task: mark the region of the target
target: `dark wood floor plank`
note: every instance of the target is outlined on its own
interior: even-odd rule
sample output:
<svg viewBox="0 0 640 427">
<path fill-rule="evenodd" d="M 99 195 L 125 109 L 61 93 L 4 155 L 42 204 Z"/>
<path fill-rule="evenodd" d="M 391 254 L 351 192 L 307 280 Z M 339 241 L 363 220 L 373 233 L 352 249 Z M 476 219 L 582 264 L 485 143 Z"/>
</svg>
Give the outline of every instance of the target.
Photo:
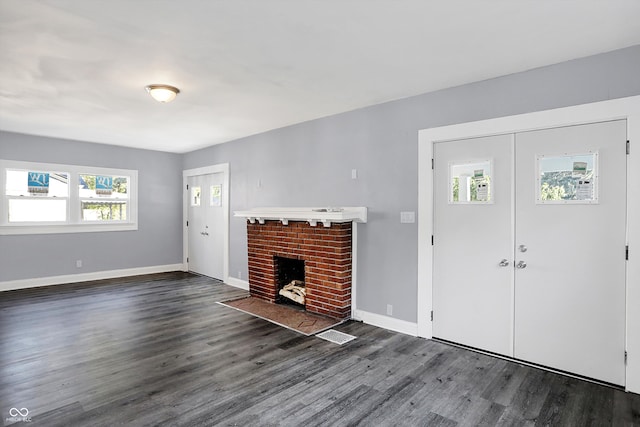
<svg viewBox="0 0 640 427">
<path fill-rule="evenodd" d="M 175 272 L 0 293 L 0 409 L 4 422 L 11 407 L 28 408 L 33 425 L 54 426 L 175 425 L 301 426 L 390 425 L 409 426 L 526 425 L 640 425 L 640 396 L 486 356 L 442 343 L 411 337 L 357 322 L 347 322 L 335 328 L 358 337 L 342 347 L 315 337 L 307 337 L 221 305 L 215 302 L 246 296 L 246 292 L 201 276 Z"/>
<path fill-rule="evenodd" d="M 575 405 L 568 411 L 570 414 L 567 418 L 571 421 L 575 420 L 577 424 L 586 426 L 609 425 L 613 425 L 614 396 L 615 390 L 612 389 L 604 391 L 600 389 L 597 385 L 590 383 L 579 381 L 577 384 L 578 391 L 576 393 Z"/>
<path fill-rule="evenodd" d="M 366 371 L 360 358 L 349 357 L 328 365 L 321 371 L 308 377 L 304 380 L 293 384 L 280 393 L 274 394 L 269 393 L 259 402 L 252 406 L 251 412 L 262 414 L 262 421 L 266 424 L 275 423 L 282 423 L 282 414 L 286 414 L 295 419 L 304 418 L 307 413 L 314 414 L 317 408 L 321 409 L 331 404 L 336 396 L 350 392 L 359 385 L 340 374 L 346 370 L 358 371 L 363 375 Z M 253 417 L 242 413 L 232 417 L 227 421 L 241 425 L 247 425 Z M 267 414 L 275 414 L 275 419 L 270 418 Z"/>
<path fill-rule="evenodd" d="M 397 424 L 401 419 L 404 413 L 401 409 L 407 401 L 411 401 L 421 389 L 425 387 L 425 384 L 410 377 L 404 377 L 387 389 L 379 400 L 370 405 L 370 409 L 366 412 L 363 417 L 357 420 L 358 424 L 365 425 L 392 425 Z"/>
<path fill-rule="evenodd" d="M 361 419 L 366 413 L 372 401 L 379 401 L 381 397 L 380 392 L 366 385 L 361 385 L 348 393 L 343 395 L 337 395 L 332 404 L 306 418 L 300 420 L 300 425 L 311 426 L 315 426 L 338 425 L 338 423 L 345 425 L 352 425 L 356 424 L 356 420 Z"/>
<path fill-rule="evenodd" d="M 614 391 L 614 398 L 613 421 L 612 425 L 629 427 L 632 426 L 640 426 L 640 395 L 636 394 L 631 394 L 620 391 Z M 597 411 L 597 407 L 593 409 Z"/>
<path fill-rule="evenodd" d="M 513 363 L 504 363 L 502 368 L 500 369 L 499 374 L 487 387 L 481 395 L 486 399 L 504 406 L 509 406 L 525 378 L 527 370 L 524 366 Z"/>
<path fill-rule="evenodd" d="M 543 406 L 552 387 L 552 381 L 558 375 L 536 369 L 525 367 L 526 371 L 525 377 L 520 386 L 517 390 L 509 406 L 507 406 L 499 424 L 509 424 L 511 420 L 520 420 L 524 423 L 533 425 L 537 420 Z"/>
</svg>

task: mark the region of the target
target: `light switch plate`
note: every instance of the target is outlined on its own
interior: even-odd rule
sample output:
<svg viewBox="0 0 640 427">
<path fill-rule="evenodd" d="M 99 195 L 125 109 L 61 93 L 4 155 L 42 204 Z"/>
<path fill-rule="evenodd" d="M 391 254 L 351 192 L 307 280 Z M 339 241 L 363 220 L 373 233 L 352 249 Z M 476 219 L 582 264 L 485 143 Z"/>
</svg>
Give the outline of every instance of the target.
<svg viewBox="0 0 640 427">
<path fill-rule="evenodd" d="M 400 222 L 403 223 L 415 223 L 415 212 L 411 211 L 409 212 L 401 212 Z"/>
</svg>

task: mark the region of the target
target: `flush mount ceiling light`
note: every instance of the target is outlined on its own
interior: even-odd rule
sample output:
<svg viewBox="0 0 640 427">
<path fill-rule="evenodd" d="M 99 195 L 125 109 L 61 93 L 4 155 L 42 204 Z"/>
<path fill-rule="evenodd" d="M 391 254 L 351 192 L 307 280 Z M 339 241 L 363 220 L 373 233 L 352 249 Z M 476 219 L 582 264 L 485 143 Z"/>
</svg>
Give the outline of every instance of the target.
<svg viewBox="0 0 640 427">
<path fill-rule="evenodd" d="M 147 85 L 146 89 L 153 98 L 159 102 L 163 103 L 167 103 L 173 100 L 177 95 L 180 92 L 178 88 L 168 85 L 156 84 L 151 85 Z"/>
</svg>

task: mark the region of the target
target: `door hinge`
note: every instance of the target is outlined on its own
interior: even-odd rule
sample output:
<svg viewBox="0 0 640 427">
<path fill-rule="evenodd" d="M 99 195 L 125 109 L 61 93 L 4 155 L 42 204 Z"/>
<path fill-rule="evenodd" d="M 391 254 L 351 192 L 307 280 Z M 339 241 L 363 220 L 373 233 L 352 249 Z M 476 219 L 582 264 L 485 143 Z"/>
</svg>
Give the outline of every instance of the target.
<svg viewBox="0 0 640 427">
<path fill-rule="evenodd" d="M 187 220 L 186 222 L 186 226 L 188 227 L 189 226 L 189 222 Z"/>
<path fill-rule="evenodd" d="M 433 247 L 434 244 L 434 235 L 432 235 L 431 238 L 431 243 Z"/>
<path fill-rule="evenodd" d="M 431 167 L 433 171 L 434 168 L 434 158 L 432 158 L 431 161 Z"/>
<path fill-rule="evenodd" d="M 627 244 L 625 251 L 625 260 L 629 261 L 629 247 Z"/>
<path fill-rule="evenodd" d="M 186 262 L 187 260 L 187 264 L 189 262 L 189 258 L 187 256 Z"/>
<path fill-rule="evenodd" d="M 430 313 L 431 319 L 432 323 L 433 322 L 434 314 L 433 309 Z"/>
<path fill-rule="evenodd" d="M 187 191 L 189 189 L 189 185 L 187 183 L 186 187 Z"/>
<path fill-rule="evenodd" d="M 625 349 L 624 358 L 624 362 L 626 366 L 628 359 L 628 353 Z"/>
<path fill-rule="evenodd" d="M 630 142 L 628 139 L 626 142 L 626 154 L 629 155 L 630 153 Z"/>
</svg>

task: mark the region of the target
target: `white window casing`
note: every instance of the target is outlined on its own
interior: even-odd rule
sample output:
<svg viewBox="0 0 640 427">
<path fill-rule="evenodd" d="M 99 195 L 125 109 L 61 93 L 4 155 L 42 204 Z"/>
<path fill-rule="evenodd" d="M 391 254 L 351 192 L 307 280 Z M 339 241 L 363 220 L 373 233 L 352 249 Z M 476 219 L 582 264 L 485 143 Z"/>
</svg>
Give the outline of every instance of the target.
<svg viewBox="0 0 640 427">
<path fill-rule="evenodd" d="M 123 169 L 4 160 L 0 159 L 0 235 L 120 231 L 138 230 L 138 171 Z M 23 182 L 30 172 L 43 173 L 42 181 L 47 183 L 43 192 L 39 192 Z M 79 183 L 92 180 L 93 190 L 86 185 L 82 190 Z M 36 181 L 42 177 L 38 175 L 30 175 Z M 97 190 L 98 184 L 94 181 L 100 181 L 101 189 Z"/>
</svg>

